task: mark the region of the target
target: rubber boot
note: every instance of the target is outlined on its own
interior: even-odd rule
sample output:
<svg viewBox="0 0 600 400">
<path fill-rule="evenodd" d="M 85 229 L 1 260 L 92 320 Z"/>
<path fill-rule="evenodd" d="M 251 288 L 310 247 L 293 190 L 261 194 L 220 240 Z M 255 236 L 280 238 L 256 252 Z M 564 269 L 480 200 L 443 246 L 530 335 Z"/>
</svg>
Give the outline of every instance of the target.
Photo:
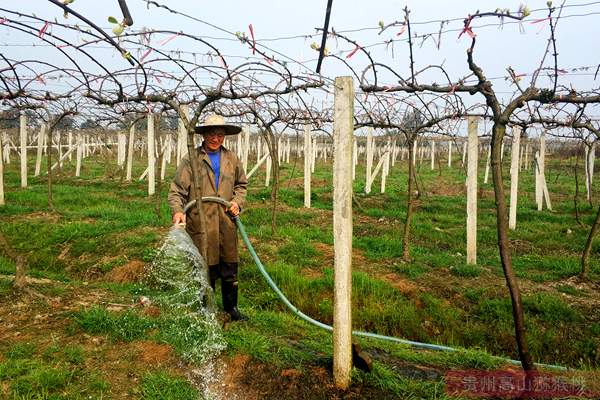
<svg viewBox="0 0 600 400">
<path fill-rule="evenodd" d="M 232 282 L 223 280 L 221 284 L 222 292 L 223 307 L 225 311 L 231 316 L 231 321 L 239 321 L 248 319 L 245 315 L 241 314 L 237 307 L 238 297 L 238 289 L 237 282 Z"/>
</svg>

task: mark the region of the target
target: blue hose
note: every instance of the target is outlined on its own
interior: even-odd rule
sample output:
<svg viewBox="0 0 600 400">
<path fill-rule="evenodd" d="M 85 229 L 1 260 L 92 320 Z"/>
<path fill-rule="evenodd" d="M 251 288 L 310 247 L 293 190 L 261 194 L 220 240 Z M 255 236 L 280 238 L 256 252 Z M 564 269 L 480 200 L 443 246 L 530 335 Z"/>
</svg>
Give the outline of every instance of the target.
<svg viewBox="0 0 600 400">
<path fill-rule="evenodd" d="M 269 275 L 250 242 L 244 226 L 238 216 L 233 217 L 241 236 L 251 256 L 259 270 L 271 288 L 290 311 L 308 323 L 329 331 L 333 331 L 333 327 L 316 320 L 305 314 L 292 304 L 278 287 Z M 352 331 L 353 335 L 389 341 L 422 349 L 451 352 L 459 351 L 459 349 L 447 346 L 419 342 L 367 332 L 359 331 Z M 203 197 L 202 202 L 217 202 L 229 209 L 230 203 L 225 200 L 218 197 Z M 568 370 L 565 367 L 556 365 L 535 363 L 536 366 L 549 369 Z M 515 365 L 522 365 L 519 360 L 493 356 L 493 357 Z M 185 206 L 184 213 L 196 203 L 195 199 Z"/>
</svg>

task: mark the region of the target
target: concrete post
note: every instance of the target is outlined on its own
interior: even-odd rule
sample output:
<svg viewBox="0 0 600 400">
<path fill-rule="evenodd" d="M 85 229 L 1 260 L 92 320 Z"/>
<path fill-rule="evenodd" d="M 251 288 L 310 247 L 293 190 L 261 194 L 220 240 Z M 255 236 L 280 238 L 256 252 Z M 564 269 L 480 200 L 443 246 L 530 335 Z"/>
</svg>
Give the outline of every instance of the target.
<svg viewBox="0 0 600 400">
<path fill-rule="evenodd" d="M 44 138 L 46 135 L 46 131 L 48 128 L 46 123 L 42 123 L 40 129 L 37 140 L 37 147 L 36 162 L 35 167 L 34 176 L 39 176 L 41 171 L 41 166 L 43 151 L 43 146 Z"/>
<path fill-rule="evenodd" d="M 476 264 L 477 260 L 477 184 L 478 150 L 478 135 L 477 137 L 478 122 L 475 117 L 468 117 L 468 146 L 467 169 L 467 258 L 467 264 Z"/>
<path fill-rule="evenodd" d="M 20 117 L 20 152 L 21 150 L 20 163 L 21 187 L 26 188 L 28 183 L 27 180 L 27 118 L 23 113 Z"/>
<path fill-rule="evenodd" d="M 83 135 L 80 133 L 77 134 L 76 144 L 77 148 L 76 153 L 76 167 L 75 176 L 78 177 L 80 176 L 81 165 L 84 152 L 84 147 L 85 145 Z"/>
<path fill-rule="evenodd" d="M 155 127 L 155 119 L 153 113 L 149 113 L 147 119 L 148 119 L 147 128 L 147 145 L 148 175 L 147 173 L 148 181 L 148 195 L 150 196 L 155 193 Z"/>
<path fill-rule="evenodd" d="M 511 165 L 510 172 L 511 176 L 510 195 L 509 218 L 509 229 L 513 230 L 516 229 L 518 196 L 519 164 L 520 144 L 521 128 L 515 125 L 512 130 L 513 136 L 511 154 Z"/>
<path fill-rule="evenodd" d="M 353 125 L 353 105 L 354 91 L 351 77 L 339 77 L 335 79 L 334 122 L 334 152 L 333 194 L 334 272 L 334 304 L 333 327 L 333 373 L 335 386 L 342 390 L 349 388 L 352 365 L 352 351 L 351 334 L 352 330 L 351 301 L 352 282 L 351 277 L 352 251 L 352 178 L 351 174 Z"/>
<path fill-rule="evenodd" d="M 312 155 L 311 148 L 311 143 L 310 128 L 307 123 L 304 127 L 304 208 L 311 208 L 311 156 Z"/>
</svg>

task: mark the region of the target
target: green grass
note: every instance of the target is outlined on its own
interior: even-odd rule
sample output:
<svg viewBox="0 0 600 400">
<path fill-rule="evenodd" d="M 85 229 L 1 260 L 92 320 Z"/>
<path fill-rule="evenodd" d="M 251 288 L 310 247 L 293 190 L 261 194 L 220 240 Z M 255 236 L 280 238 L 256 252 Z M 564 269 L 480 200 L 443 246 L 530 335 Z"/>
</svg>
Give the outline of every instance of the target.
<svg viewBox="0 0 600 400">
<path fill-rule="evenodd" d="M 132 311 L 128 311 L 121 313 L 112 313 L 101 307 L 94 307 L 90 309 L 81 311 L 74 315 L 74 321 L 77 326 L 89 334 L 98 335 L 108 335 L 111 339 L 116 340 L 130 341 L 142 338 L 147 337 L 147 331 L 151 329 L 155 326 L 155 322 L 150 318 L 141 316 Z"/>
<path fill-rule="evenodd" d="M 511 307 L 498 254 L 494 202 L 490 184 L 480 186 L 484 191 L 479 201 L 477 266 L 465 265 L 465 227 L 464 172 L 459 168 L 442 168 L 442 177 L 424 165 L 419 170 L 420 195 L 411 226 L 410 262 L 402 261 L 402 237 L 406 208 L 406 162 L 392 168 L 385 194 L 378 194 L 378 180 L 371 195 L 364 195 L 364 165 L 359 165 L 354 193 L 362 208 L 354 207 L 354 262 L 352 295 L 354 328 L 408 339 L 472 349 L 454 353 L 416 352 L 406 346 L 358 338 L 363 348 L 380 350 L 400 360 L 446 368 L 497 368 L 501 362 L 489 355 L 516 358 Z M 106 178 L 106 167 L 88 162 L 82 178 L 60 177 L 54 185 L 56 212 L 48 211 L 44 178 L 32 178 L 28 190 L 19 189 L 15 164 L 7 170 L 7 206 L 0 208 L 0 228 L 18 251 L 27 256 L 31 276 L 59 279 L 75 287 L 84 279 L 91 280 L 131 260 L 151 261 L 170 222 L 163 188 L 160 215 L 154 213 L 154 199 L 147 197 L 145 182 L 122 183 Z M 560 282 L 579 273 L 579 256 L 595 211 L 581 203 L 580 213 L 585 229 L 576 224 L 571 198 L 553 198 L 557 193 L 573 193 L 573 176 L 549 160 L 549 185 L 555 212 L 534 209 L 531 171 L 522 173 L 517 229 L 510 232 L 514 270 L 526 289 L 523 298 L 530 350 L 536 361 L 597 368 L 600 330 L 597 314 L 584 306 L 589 293 Z M 321 250 L 333 246 L 331 227 L 331 165 L 318 164 L 313 178 L 312 209 L 304 209 L 302 186 L 282 184 L 277 234 L 271 235 L 270 189 L 259 184 L 260 172 L 252 181 L 242 219 L 269 273 L 289 299 L 306 314 L 327 324 L 333 321 L 333 265 Z M 276 369 L 296 368 L 301 370 L 330 365 L 332 354 L 331 335 L 294 318 L 269 288 L 246 252 L 242 250 L 240 262 L 240 308 L 252 318 L 247 323 L 230 325 L 223 333 L 230 354 L 244 353 Z M 60 346 L 19 343 L 3 347 L 0 377 L 15 398 L 49 398 L 78 390 L 97 399 L 112 388 L 110 378 L 85 369 L 86 361 L 95 356 L 79 345 Z M 107 336 L 112 343 L 152 340 L 171 345 L 177 355 L 192 364 L 201 360 L 202 354 L 185 352 L 205 341 L 209 333 L 183 310 L 162 309 L 159 317 L 151 318 L 135 311 L 111 312 L 100 306 L 72 313 L 73 324 L 67 333 Z M 355 371 L 353 381 L 398 398 L 444 398 L 442 382 L 407 379 L 386 363 L 377 361 L 372 375 Z M 146 398 L 196 398 L 197 394 L 183 379 L 164 371 L 143 373 L 136 396 Z M 157 293 L 144 284 L 118 284 L 94 281 L 93 286 L 130 301 L 142 294 L 152 297 Z M 590 277 L 594 281 L 600 277 L 600 242 L 597 238 L 592 250 Z M 0 256 L 0 274 L 13 275 L 14 264 Z M 0 296 L 11 296 L 10 279 L 0 280 Z M 43 288 L 44 296 L 63 296 L 61 289 Z M 397 279 L 415 286 L 414 292 L 399 289 Z M 437 192 L 442 185 L 455 189 L 457 196 Z M 562 293 L 575 297 L 575 305 L 564 302 Z M 291 166 L 283 165 L 282 177 L 291 177 Z M 555 184 L 553 174 L 563 171 Z M 302 178 L 297 169 L 293 178 Z"/>
<path fill-rule="evenodd" d="M 143 377 L 141 385 L 141 399 L 148 400 L 197 400 L 199 395 L 197 390 L 188 382 L 184 379 L 179 377 L 174 377 L 164 372 L 149 373 Z"/>
</svg>

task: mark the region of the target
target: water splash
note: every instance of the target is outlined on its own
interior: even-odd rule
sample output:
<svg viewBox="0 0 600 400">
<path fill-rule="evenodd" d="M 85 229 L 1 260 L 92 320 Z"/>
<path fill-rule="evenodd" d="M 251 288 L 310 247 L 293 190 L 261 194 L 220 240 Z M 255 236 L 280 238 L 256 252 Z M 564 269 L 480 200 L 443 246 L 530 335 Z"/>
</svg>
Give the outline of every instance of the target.
<svg viewBox="0 0 600 400">
<path fill-rule="evenodd" d="M 219 397 L 210 391 L 209 387 L 221 379 L 223 372 L 217 365 L 217 357 L 226 347 L 221 328 L 216 316 L 216 311 L 205 304 L 214 304 L 214 301 L 203 301 L 208 296 L 215 296 L 207 280 L 206 270 L 207 266 L 190 237 L 183 228 L 174 225 L 170 230 L 148 271 L 147 281 L 148 285 L 160 291 L 151 298 L 153 302 L 159 304 L 166 312 L 166 326 L 160 331 L 163 338 L 169 342 L 183 343 L 182 358 L 194 364 L 195 368 L 191 370 L 189 377 L 197 387 L 204 399 L 215 399 Z"/>
</svg>

